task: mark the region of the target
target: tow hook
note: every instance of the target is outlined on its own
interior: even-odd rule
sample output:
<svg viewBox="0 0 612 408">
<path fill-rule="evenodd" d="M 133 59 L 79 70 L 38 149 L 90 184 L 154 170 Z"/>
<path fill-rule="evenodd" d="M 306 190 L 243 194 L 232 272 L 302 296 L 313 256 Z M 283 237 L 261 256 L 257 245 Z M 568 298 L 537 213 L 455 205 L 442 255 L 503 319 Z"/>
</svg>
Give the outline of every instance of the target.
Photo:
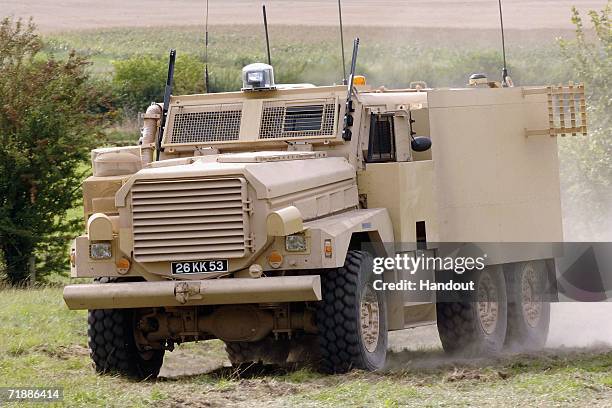
<svg viewBox="0 0 612 408">
<path fill-rule="evenodd" d="M 181 304 L 184 304 L 193 299 L 202 299 L 202 295 L 200 293 L 200 282 L 179 282 L 175 284 L 175 289 L 174 291 L 176 300 Z"/>
</svg>

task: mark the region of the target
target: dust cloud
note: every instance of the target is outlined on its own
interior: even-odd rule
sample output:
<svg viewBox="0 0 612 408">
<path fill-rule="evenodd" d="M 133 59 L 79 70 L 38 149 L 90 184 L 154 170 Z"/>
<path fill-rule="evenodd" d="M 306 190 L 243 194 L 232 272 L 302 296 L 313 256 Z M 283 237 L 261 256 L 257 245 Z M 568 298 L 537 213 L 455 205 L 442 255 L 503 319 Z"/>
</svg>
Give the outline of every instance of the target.
<svg viewBox="0 0 612 408">
<path fill-rule="evenodd" d="M 562 301 L 551 304 L 551 319 L 547 347 L 552 348 L 574 347 L 583 348 L 587 347 L 596 348 L 600 346 L 612 347 L 612 304 L 608 291 L 608 302 L 582 302 Z M 612 202 L 599 206 L 601 215 L 595 217 L 600 223 L 594 223 L 589 219 L 598 214 L 594 214 L 581 208 L 575 208 L 571 203 L 577 201 L 571 199 L 574 192 L 565 186 L 562 173 L 562 184 L 561 196 L 562 202 L 564 238 L 565 242 L 612 242 Z M 603 187 L 595 185 L 585 177 L 583 183 L 583 188 L 598 190 Z M 612 282 L 612 276 L 602 276 L 605 288 L 609 289 Z M 604 254 L 608 261 L 601 259 L 602 265 L 610 265 L 611 254 Z M 612 273 L 605 266 L 601 273 Z M 565 300 L 561 294 L 559 300 Z"/>
<path fill-rule="evenodd" d="M 576 352 L 600 352 L 610 350 L 612 346 L 612 302 L 597 303 L 559 302 L 551 304 L 551 319 L 549 335 L 545 350 L 536 354 L 544 356 L 569 355 Z M 437 369 L 450 366 L 470 366 L 474 367 L 487 366 L 518 357 L 516 352 L 504 352 L 496 357 L 468 358 L 458 355 L 448 355 L 443 352 L 435 324 L 392 332 L 389 335 L 389 352 L 387 358 L 386 370 L 392 371 L 403 370 L 407 368 L 419 370 Z M 536 357 L 535 353 L 529 352 L 526 356 Z"/>
<path fill-rule="evenodd" d="M 612 347 L 612 302 L 596 302 L 592 303 L 572 302 L 551 303 L 551 316 L 550 329 L 546 348 L 550 349 L 565 348 L 593 348 Z M 433 353 L 437 350 L 441 350 L 441 345 L 435 324 L 421 327 L 393 332 L 389 335 L 390 351 L 398 353 L 405 350 L 415 352 L 421 351 Z"/>
<path fill-rule="evenodd" d="M 551 321 L 549 334 L 547 343 L 547 347 L 551 348 L 574 347 L 591 347 L 612 346 L 612 302 L 606 302 L 585 303 L 573 302 L 560 302 L 551 304 Z"/>
</svg>

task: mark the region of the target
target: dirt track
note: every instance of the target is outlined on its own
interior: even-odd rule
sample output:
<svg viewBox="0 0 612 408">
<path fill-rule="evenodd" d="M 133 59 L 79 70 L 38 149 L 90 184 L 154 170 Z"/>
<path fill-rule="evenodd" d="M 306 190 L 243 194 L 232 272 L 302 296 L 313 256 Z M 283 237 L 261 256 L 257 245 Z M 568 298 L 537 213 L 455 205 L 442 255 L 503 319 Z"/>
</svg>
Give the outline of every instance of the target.
<svg viewBox="0 0 612 408">
<path fill-rule="evenodd" d="M 391 379 L 392 389 L 381 392 L 381 398 L 392 397 L 390 390 L 399 389 L 407 381 L 419 391 L 436 385 L 431 376 L 441 376 L 444 388 L 435 390 L 434 394 L 450 390 L 448 395 L 432 398 L 424 405 L 493 406 L 548 406 L 550 402 L 543 402 L 539 393 L 530 395 L 535 384 L 541 384 L 545 391 L 539 391 L 553 396 L 558 406 L 608 406 L 612 401 L 612 390 L 589 383 L 585 385 L 593 395 L 569 396 L 554 396 L 557 389 L 572 386 L 588 377 L 579 372 L 580 358 L 596 358 L 609 354 L 612 346 L 612 324 L 608 323 L 612 310 L 612 303 L 601 304 L 554 303 L 551 312 L 551 328 L 546 351 L 534 354 L 501 354 L 495 358 L 466 359 L 459 356 L 450 357 L 442 351 L 435 324 L 391 333 L 389 339 L 390 344 L 386 367 L 383 373 L 348 373 L 340 382 L 347 384 L 353 381 L 371 382 L 384 389 L 383 379 Z M 219 342 L 210 346 L 205 343 L 186 350 L 181 348 L 166 356 L 161 373 L 162 381 L 177 385 L 202 373 L 211 378 L 228 378 L 237 381 L 234 386 L 210 391 L 204 397 L 188 394 L 173 402 L 172 406 L 225 407 L 250 407 L 254 406 L 285 407 L 290 396 L 319 390 L 324 394 L 326 389 L 330 395 L 342 394 L 343 388 L 333 384 L 339 376 L 319 377 L 295 384 L 280 380 L 285 371 L 274 367 L 255 369 L 253 373 L 247 371 L 240 373 L 229 367 L 229 362 L 222 350 L 223 344 Z M 516 375 L 517 366 L 519 371 L 524 371 L 519 390 L 502 389 L 514 380 L 507 378 Z M 302 401 L 299 405 L 316 407 L 325 406 L 338 406 L 341 396 L 330 398 L 331 405 L 317 401 Z M 554 378 L 558 370 L 573 373 L 571 383 L 566 384 Z M 405 406 L 423 406 L 423 400 L 414 401 L 408 399 Z M 381 399 L 367 406 L 386 406 Z M 484 384 L 482 391 L 477 391 L 479 384 Z M 359 394 L 359 386 L 351 391 Z"/>
<path fill-rule="evenodd" d="M 612 314 L 612 303 L 587 303 L 562 302 L 552 304 L 551 315 L 551 325 L 547 345 L 548 353 L 552 355 L 564 354 L 575 349 L 588 350 L 609 349 L 612 345 L 612 325 L 609 318 Z M 390 333 L 389 342 L 390 353 L 387 363 L 387 370 L 399 370 L 407 368 L 434 368 L 439 366 L 469 361 L 455 361 L 444 356 L 435 324 Z M 211 372 L 229 364 L 223 352 L 198 356 L 193 350 L 185 351 L 180 349 L 167 355 L 161 373 L 162 377 L 174 378 Z M 197 364 L 192 364 L 195 357 Z"/>
<path fill-rule="evenodd" d="M 205 0 L 132 0 L 128 1 L 114 0 L 67 0 L 59 1 L 37 0 L 0 0 L 1 15 L 32 16 L 43 32 L 127 26 L 199 25 L 203 23 Z M 395 0 L 345 0 L 343 4 L 344 21 L 347 25 L 466 28 L 477 29 L 498 28 L 498 9 L 496 0 Z M 572 28 L 569 18 L 571 6 L 575 4 L 582 10 L 603 8 L 606 0 L 504 0 L 505 26 L 510 29 Z M 268 16 L 270 24 L 337 25 L 337 3 L 332 0 L 267 0 Z M 259 24 L 261 20 L 261 0 L 209 0 L 210 24 Z"/>
</svg>

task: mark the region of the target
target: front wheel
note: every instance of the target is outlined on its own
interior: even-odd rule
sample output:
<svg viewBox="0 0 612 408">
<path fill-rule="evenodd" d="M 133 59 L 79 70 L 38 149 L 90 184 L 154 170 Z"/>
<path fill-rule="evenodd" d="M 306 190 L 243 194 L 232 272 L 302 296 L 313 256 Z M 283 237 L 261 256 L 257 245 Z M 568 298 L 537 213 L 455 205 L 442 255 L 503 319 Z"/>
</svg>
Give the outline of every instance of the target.
<svg viewBox="0 0 612 408">
<path fill-rule="evenodd" d="M 136 327 L 137 309 L 96 309 L 88 311 L 88 342 L 90 350 L 90 356 L 94 363 L 97 372 L 103 374 L 117 374 L 140 380 L 157 377 L 162 365 L 165 351 L 161 349 L 147 350 L 140 350 L 137 345 L 135 335 Z M 95 282 L 105 284 L 119 282 L 117 278 L 97 278 Z"/>
<path fill-rule="evenodd" d="M 344 373 L 353 368 L 375 371 L 384 367 L 386 356 L 388 339 L 386 315 L 386 303 L 384 293 L 375 290 L 373 286 L 374 277 L 372 257 L 368 252 L 351 250 L 348 253 L 343 267 L 324 272 L 321 277 L 323 301 L 319 304 L 317 312 L 318 341 L 321 355 L 320 370 L 327 373 Z"/>
<path fill-rule="evenodd" d="M 157 377 L 163 362 L 164 350 L 156 350 L 142 351 L 137 348 L 134 333 L 135 326 L 134 317 L 134 309 L 100 309 L 88 311 L 88 337 L 91 357 L 98 373 L 106 373 L 117 374 L 136 379 L 144 379 Z"/>
</svg>

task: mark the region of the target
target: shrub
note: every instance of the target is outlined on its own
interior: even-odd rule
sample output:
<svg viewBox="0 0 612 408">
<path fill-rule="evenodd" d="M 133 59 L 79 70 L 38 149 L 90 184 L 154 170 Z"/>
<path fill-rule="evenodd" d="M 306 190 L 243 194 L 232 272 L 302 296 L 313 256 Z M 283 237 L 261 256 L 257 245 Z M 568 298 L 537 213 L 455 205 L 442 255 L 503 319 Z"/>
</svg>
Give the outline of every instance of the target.
<svg viewBox="0 0 612 408">
<path fill-rule="evenodd" d="M 150 55 L 137 55 L 124 60 L 118 60 L 113 62 L 115 73 L 113 79 L 113 84 L 116 90 L 121 106 L 129 113 L 133 114 L 144 110 L 152 102 L 161 102 L 163 98 L 165 85 L 167 77 L 168 61 L 162 57 Z M 201 93 L 205 92 L 204 81 L 204 63 L 194 55 L 177 55 L 174 80 L 174 95 L 184 94 Z"/>
<path fill-rule="evenodd" d="M 68 217 L 66 212 L 79 202 L 82 163 L 87 160 L 92 142 L 108 109 L 100 92 L 89 80 L 86 69 L 90 63 L 73 53 L 61 61 L 40 56 L 42 44 L 33 24 L 7 18 L 0 22 L 0 143 L 0 254 L 3 258 L 7 279 L 12 285 L 29 281 L 30 271 L 34 269 L 39 276 L 52 271 L 65 270 L 67 265 L 66 250 L 67 239 L 73 237 L 80 228 L 82 221 Z"/>
</svg>

